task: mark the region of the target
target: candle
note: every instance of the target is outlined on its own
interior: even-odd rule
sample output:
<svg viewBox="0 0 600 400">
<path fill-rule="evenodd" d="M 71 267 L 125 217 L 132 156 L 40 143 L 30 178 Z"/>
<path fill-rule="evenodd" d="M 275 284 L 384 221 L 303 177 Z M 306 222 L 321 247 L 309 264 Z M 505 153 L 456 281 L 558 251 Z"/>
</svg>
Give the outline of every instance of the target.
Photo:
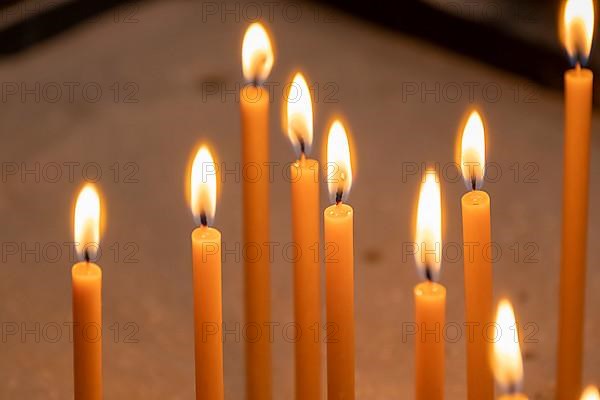
<svg viewBox="0 0 600 400">
<path fill-rule="evenodd" d="M 415 380 L 416 400 L 438 400 L 444 398 L 445 367 L 445 341 L 442 334 L 445 322 L 446 288 L 437 282 L 441 266 L 442 243 L 441 224 L 441 196 L 439 183 L 436 173 L 429 169 L 425 175 L 425 179 L 421 186 L 417 210 L 415 243 L 417 247 L 415 255 L 416 263 L 425 281 L 414 288 L 415 308 L 415 317 L 418 333 L 415 343 L 415 357 L 416 363 Z"/>
<path fill-rule="evenodd" d="M 600 395 L 597 387 L 590 385 L 584 391 L 582 395 L 580 400 L 600 400 Z"/>
<path fill-rule="evenodd" d="M 223 368 L 222 322 L 221 240 L 221 231 L 208 226 L 215 216 L 217 189 L 216 168 L 212 155 L 207 147 L 203 146 L 198 151 L 193 161 L 190 176 L 190 204 L 195 221 L 198 227 L 192 232 L 193 276 L 194 301 L 196 389 L 196 400 L 220 400 L 224 399 Z"/>
<path fill-rule="evenodd" d="M 593 74 L 590 70 L 581 68 L 581 64 L 586 62 L 590 52 L 594 25 L 594 8 L 592 0 L 567 0 L 563 13 L 563 30 L 562 34 L 565 46 L 576 67 L 565 73 L 565 125 L 562 229 L 560 293 L 559 336 L 557 367 L 557 400 L 576 400 L 581 390 L 586 264 L 590 136 Z"/>
<path fill-rule="evenodd" d="M 319 165 L 317 161 L 307 158 L 313 139 L 313 118 L 311 98 L 307 83 L 302 74 L 298 73 L 293 78 L 287 104 L 287 130 L 289 138 L 298 154 L 298 160 L 290 166 L 292 207 L 292 234 L 297 253 L 294 262 L 294 308 L 295 322 L 299 330 L 299 336 L 295 343 L 295 391 L 297 400 L 313 400 L 321 397 L 321 348 L 320 341 L 315 339 L 315 332 L 319 333 L 319 328 L 321 324 L 320 261 L 318 257 L 320 220 L 319 211 Z"/>
<path fill-rule="evenodd" d="M 474 110 L 470 115 L 464 128 L 462 138 L 461 166 L 464 179 L 470 191 L 461 198 L 462 210 L 464 254 L 465 309 L 466 321 L 470 331 L 467 341 L 467 368 L 468 400 L 492 400 L 494 396 L 494 384 L 490 361 L 491 346 L 486 338 L 485 329 L 493 320 L 493 276 L 490 247 L 491 243 L 490 198 L 486 192 L 479 190 L 483 184 L 485 173 L 485 145 L 484 126 L 480 114 Z"/>
<path fill-rule="evenodd" d="M 351 400 L 355 398 L 355 343 L 354 320 L 354 257 L 353 234 L 353 208 L 345 202 L 352 184 L 352 169 L 349 144 L 345 128 L 337 119 L 330 127 L 327 145 L 327 177 L 330 196 L 335 199 L 335 204 L 325 208 L 324 215 L 325 257 L 326 271 L 327 363 L 327 391 L 329 400 Z"/>
<path fill-rule="evenodd" d="M 80 192 L 77 199 L 74 214 L 74 235 L 77 254 L 82 261 L 72 267 L 73 342 L 74 358 L 74 400 L 101 400 L 103 395 L 102 380 L 102 270 L 98 265 L 92 262 L 97 258 L 100 233 L 100 199 L 98 193 L 92 184 L 87 184 Z"/>
<path fill-rule="evenodd" d="M 498 306 L 496 321 L 496 335 L 493 347 L 493 369 L 496 381 L 506 394 L 499 397 L 500 400 L 528 400 L 527 396 L 519 392 L 523 377 L 523 365 L 519 342 L 518 327 L 516 323 L 514 312 L 511 303 L 507 300 L 501 300 Z"/>
<path fill-rule="evenodd" d="M 269 131 L 268 127 L 269 105 L 269 93 L 261 84 L 268 76 L 273 64 L 273 54 L 267 32 L 261 24 L 255 22 L 247 30 L 243 40 L 242 53 L 243 75 L 250 84 L 244 87 L 241 94 L 242 153 L 243 201 L 244 272 L 246 340 L 246 376 L 247 396 L 249 400 L 264 400 L 272 397 L 271 368 L 271 350 L 269 341 L 270 311 L 269 221 Z"/>
</svg>

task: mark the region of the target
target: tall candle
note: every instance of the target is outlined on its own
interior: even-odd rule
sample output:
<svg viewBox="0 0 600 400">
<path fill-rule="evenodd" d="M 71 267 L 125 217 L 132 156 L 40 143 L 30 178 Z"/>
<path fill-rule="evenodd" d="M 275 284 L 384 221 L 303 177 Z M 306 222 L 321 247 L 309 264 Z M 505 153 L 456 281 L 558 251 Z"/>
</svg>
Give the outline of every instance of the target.
<svg viewBox="0 0 600 400">
<path fill-rule="evenodd" d="M 320 229 L 319 194 L 319 163 L 315 160 L 306 158 L 312 145 L 313 135 L 313 118 L 310 92 L 303 74 L 298 73 L 294 76 L 288 97 L 287 112 L 287 127 L 288 135 L 298 154 L 298 160 L 290 166 L 292 209 L 292 235 L 297 254 L 294 260 L 294 315 L 299 334 L 295 344 L 295 400 L 312 400 L 321 398 L 321 344 L 318 334 L 321 326 L 320 261 L 318 256 L 320 248 L 319 233 Z"/>
<path fill-rule="evenodd" d="M 445 320 L 446 288 L 437 282 L 441 265 L 442 244 L 441 223 L 441 197 L 440 188 L 437 176 L 434 171 L 428 170 L 420 190 L 417 212 L 415 243 L 418 248 L 414 258 L 425 281 L 414 288 L 415 311 L 415 319 L 418 331 L 415 342 L 415 388 L 417 400 L 440 400 L 444 398 L 445 371 L 445 340 L 443 335 Z"/>
<path fill-rule="evenodd" d="M 247 30 L 243 41 L 242 58 L 244 78 L 251 83 L 242 89 L 240 98 L 242 133 L 243 214 L 245 315 L 245 321 L 247 334 L 246 347 L 246 376 L 247 398 L 251 400 L 261 400 L 270 399 L 272 395 L 271 366 L 271 349 L 269 341 L 270 313 L 270 294 L 269 231 L 269 126 L 269 93 L 261 84 L 269 75 L 273 62 L 273 55 L 269 38 L 263 26 L 255 22 Z"/>
<path fill-rule="evenodd" d="M 464 195 L 461 202 L 462 206 L 463 236 L 464 250 L 465 314 L 470 333 L 466 339 L 467 345 L 467 379 L 469 400 L 492 400 L 494 396 L 494 382 L 490 364 L 491 346 L 485 331 L 493 319 L 493 276 L 490 247 L 491 243 L 490 198 L 488 194 L 480 189 L 484 181 L 485 163 L 485 147 L 484 126 L 480 114 L 474 110 L 470 115 L 465 126 L 462 137 L 461 166 L 466 185 L 471 191 Z"/>
<path fill-rule="evenodd" d="M 224 396 L 223 368 L 222 319 L 221 241 L 221 231 L 208 226 L 215 216 L 217 189 L 216 168 L 212 155 L 207 147 L 202 146 L 198 151 L 192 164 L 190 179 L 190 204 L 196 223 L 198 227 L 192 232 L 193 277 L 194 299 L 196 400 L 222 400 Z"/>
<path fill-rule="evenodd" d="M 102 374 L 102 269 L 92 261 L 97 257 L 100 234 L 100 227 L 101 209 L 99 196 L 94 186 L 88 183 L 80 192 L 77 199 L 74 214 L 74 235 L 77 254 L 83 260 L 72 267 L 73 346 L 74 362 L 74 400 L 101 400 L 103 396 Z"/>
<path fill-rule="evenodd" d="M 589 171 L 591 115 L 593 75 L 591 70 L 581 68 L 581 63 L 586 61 L 590 51 L 594 24 L 594 8 L 592 0 L 570 0 L 566 2 L 563 16 L 564 28 L 563 32 L 564 42 L 571 58 L 578 65 L 565 73 L 565 123 L 562 228 L 559 333 L 557 369 L 557 400 L 576 400 L 581 391 L 586 270 Z"/>
<path fill-rule="evenodd" d="M 496 316 L 496 336 L 493 345 L 493 369 L 496 381 L 505 393 L 498 398 L 502 400 L 526 400 L 529 398 L 520 392 L 523 376 L 523 366 L 520 348 L 518 330 L 514 313 L 511 303 L 507 300 L 501 300 L 498 306 L 498 310 Z"/>
<path fill-rule="evenodd" d="M 326 208 L 324 214 L 325 263 L 326 271 L 327 365 L 327 391 L 329 400 L 351 400 L 355 398 L 355 338 L 354 315 L 354 257 L 353 234 L 353 208 L 345 202 L 352 184 L 352 170 L 349 145 L 346 131 L 342 123 L 336 120 L 330 127 L 327 145 L 327 171 L 329 193 L 336 203 Z"/>
</svg>

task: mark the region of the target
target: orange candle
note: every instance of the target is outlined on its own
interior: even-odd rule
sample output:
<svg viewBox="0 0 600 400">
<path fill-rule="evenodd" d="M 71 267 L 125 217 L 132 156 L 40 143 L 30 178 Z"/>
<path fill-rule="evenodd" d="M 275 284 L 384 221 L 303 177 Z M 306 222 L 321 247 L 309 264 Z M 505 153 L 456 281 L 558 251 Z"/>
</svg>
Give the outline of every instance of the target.
<svg viewBox="0 0 600 400">
<path fill-rule="evenodd" d="M 102 271 L 98 265 L 92 262 L 96 258 L 99 243 L 100 231 L 100 198 L 94 186 L 88 183 L 79 193 L 74 212 L 74 235 L 77 254 L 83 261 L 74 265 L 72 269 L 73 344 L 74 358 L 74 400 L 101 400 L 103 396 L 102 379 Z"/>
<path fill-rule="evenodd" d="M 580 400 L 600 400 L 600 394 L 597 387 L 591 385 L 587 387 L 586 388 L 583 393 Z"/>
<path fill-rule="evenodd" d="M 319 332 L 321 321 L 320 286 L 319 233 L 320 216 L 319 209 L 319 163 L 315 160 L 306 158 L 312 145 L 313 135 L 313 118 L 311 98 L 307 83 L 302 74 L 298 73 L 293 78 L 291 91 L 288 96 L 287 113 L 287 127 L 288 135 L 300 158 L 290 168 L 292 207 L 292 234 L 297 253 L 294 262 L 294 310 L 295 322 L 300 332 L 295 344 L 295 391 L 297 400 L 312 400 L 321 398 L 321 344 L 314 332 Z"/>
<path fill-rule="evenodd" d="M 560 293 L 559 335 L 557 369 L 557 400 L 576 400 L 581 390 L 584 319 L 586 257 L 587 247 L 588 197 L 592 93 L 593 75 L 590 70 L 581 68 L 581 63 L 586 61 L 590 51 L 594 24 L 594 6 L 592 0 L 568 0 L 565 5 L 563 16 L 564 27 L 563 34 L 564 43 L 571 58 L 578 65 L 565 73 L 565 126 L 562 231 Z"/>
<path fill-rule="evenodd" d="M 440 400 L 444 398 L 445 371 L 445 340 L 442 334 L 445 322 L 446 288 L 437 282 L 441 265 L 441 248 L 442 244 L 441 223 L 441 198 L 439 182 L 435 172 L 428 170 L 421 188 L 418 202 L 415 243 L 417 247 L 415 260 L 425 279 L 423 283 L 417 285 L 414 290 L 415 306 L 415 318 L 418 332 L 415 344 L 415 359 L 416 363 L 415 380 L 416 400 Z"/>
<path fill-rule="evenodd" d="M 491 243 L 490 198 L 488 194 L 480 189 L 483 184 L 485 168 L 485 148 L 484 125 L 480 115 L 477 111 L 473 111 L 470 115 L 463 131 L 462 139 L 461 166 L 465 182 L 471 191 L 462 197 L 462 219 L 463 223 L 465 302 L 465 318 L 471 333 L 467 338 L 467 379 L 469 400 L 492 400 L 494 396 L 494 382 L 490 363 L 491 347 L 484 330 L 493 320 L 493 276 L 490 247 Z"/>
<path fill-rule="evenodd" d="M 519 392 L 523 377 L 523 368 L 522 359 L 519 342 L 518 327 L 516 323 L 514 312 L 511 303 L 507 300 L 501 300 L 499 304 L 496 319 L 496 336 L 493 345 L 493 369 L 496 380 L 500 387 L 504 390 L 505 394 L 499 397 L 500 400 L 528 400 L 527 396 Z"/>
<path fill-rule="evenodd" d="M 273 54 L 268 34 L 260 23 L 253 23 L 247 30 L 243 41 L 242 58 L 244 78 L 251 83 L 242 89 L 241 98 L 243 204 L 244 267 L 246 342 L 246 374 L 247 396 L 248 400 L 261 400 L 270 399 L 272 395 L 271 368 L 271 349 L 269 341 L 270 302 L 269 223 L 269 134 L 268 123 L 270 98 L 268 91 L 260 85 L 268 76 L 273 64 Z"/>
<path fill-rule="evenodd" d="M 196 223 L 199 227 L 192 232 L 193 275 L 194 299 L 195 342 L 196 400 L 222 400 L 224 396 L 223 371 L 222 316 L 221 243 L 221 233 L 216 229 L 208 226 L 215 214 L 217 190 L 216 167 L 212 156 L 208 148 L 203 146 L 198 151 L 192 164 L 190 179 L 190 204 Z"/>
<path fill-rule="evenodd" d="M 327 145 L 327 168 L 328 186 L 331 197 L 335 197 L 335 204 L 325 209 L 324 214 L 325 259 L 326 271 L 327 365 L 327 391 L 329 400 L 351 400 L 355 398 L 355 343 L 354 310 L 354 257 L 353 234 L 353 208 L 345 203 L 352 184 L 352 170 L 349 145 L 346 131 L 342 123 L 336 120 L 330 127 Z"/>
</svg>

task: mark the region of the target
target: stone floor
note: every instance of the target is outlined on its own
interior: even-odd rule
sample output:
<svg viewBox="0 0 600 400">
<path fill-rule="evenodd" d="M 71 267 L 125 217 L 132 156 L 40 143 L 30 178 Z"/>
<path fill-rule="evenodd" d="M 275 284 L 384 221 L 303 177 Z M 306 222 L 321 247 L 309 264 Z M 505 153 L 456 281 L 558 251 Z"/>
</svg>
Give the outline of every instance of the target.
<svg viewBox="0 0 600 400">
<path fill-rule="evenodd" d="M 0 108 L 2 177 L 0 192 L 2 260 L 0 271 L 0 383 L 0 399 L 61 400 L 72 398 L 72 356 L 67 327 L 70 320 L 71 206 L 83 179 L 98 175 L 107 211 L 104 242 L 105 392 L 106 399 L 192 399 L 194 394 L 192 304 L 189 235 L 194 223 L 185 200 L 185 171 L 192 147 L 201 140 L 210 141 L 229 168 L 240 160 L 239 106 L 233 94 L 241 83 L 240 51 L 242 35 L 256 9 L 242 1 L 226 4 L 180 0 L 151 2 L 119 8 L 18 56 L 0 61 L 3 100 Z M 420 177 L 409 172 L 427 162 L 440 163 L 445 177 L 443 183 L 446 256 L 441 281 L 448 289 L 448 321 L 463 324 L 462 263 L 454 252 L 461 243 L 460 197 L 466 189 L 452 168 L 458 127 L 465 112 L 475 104 L 484 111 L 489 129 L 488 157 L 500 174 L 485 185 L 492 198 L 493 237 L 502 252 L 495 265 L 496 295 L 512 298 L 520 321 L 527 326 L 525 352 L 525 391 L 534 399 L 552 399 L 555 363 L 563 113 L 561 95 L 411 37 L 403 37 L 311 3 L 276 3 L 270 16 L 265 8 L 263 16 L 271 28 L 277 52 L 271 80 L 274 96 L 271 117 L 271 144 L 276 173 L 272 187 L 272 239 L 282 244 L 290 242 L 289 184 L 280 173 L 295 156 L 281 127 L 282 87 L 295 68 L 301 68 L 315 86 L 315 156 L 321 158 L 327 124 L 336 113 L 344 116 L 353 135 L 356 175 L 350 200 L 356 211 L 355 231 L 356 249 L 357 398 L 364 399 L 413 398 L 413 344 L 403 336 L 403 326 L 413 320 L 412 287 L 419 281 L 412 258 L 403 253 L 403 245 L 412 239 L 412 218 Z M 234 332 L 242 321 L 242 271 L 236 250 L 241 238 L 241 185 L 230 175 L 223 184 L 216 220 L 229 250 L 223 265 L 224 319 Z M 281 325 L 274 333 L 274 399 L 293 398 L 293 347 L 281 328 L 292 320 L 291 267 L 282 251 L 276 251 L 272 271 L 273 320 Z M 598 335 L 600 316 L 594 306 L 600 302 L 599 256 L 589 251 L 585 382 L 600 381 Z M 231 334 L 225 345 L 226 398 L 242 399 L 244 391 L 243 343 Z M 465 344 L 462 338 L 447 346 L 447 398 L 465 399 Z M 600 200 L 600 115 L 594 115 L 591 205 Z M 590 217 L 590 249 L 600 240 L 600 213 L 592 206 Z M 322 206 L 329 204 L 323 184 Z"/>
</svg>

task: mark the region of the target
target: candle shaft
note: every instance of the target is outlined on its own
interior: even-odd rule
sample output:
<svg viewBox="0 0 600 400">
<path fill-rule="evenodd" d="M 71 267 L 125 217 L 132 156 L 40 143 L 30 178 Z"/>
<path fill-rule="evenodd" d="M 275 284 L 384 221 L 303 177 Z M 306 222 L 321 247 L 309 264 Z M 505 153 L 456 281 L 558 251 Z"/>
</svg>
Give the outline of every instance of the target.
<svg viewBox="0 0 600 400">
<path fill-rule="evenodd" d="M 349 205 L 339 204 L 328 207 L 324 213 L 324 225 L 326 276 L 327 355 L 327 391 L 329 400 L 351 400 L 355 398 L 355 370 L 354 295 L 354 265 L 353 242 L 353 210 Z"/>
<path fill-rule="evenodd" d="M 560 290 L 559 338 L 557 366 L 557 400 L 577 400 L 581 391 L 585 288 L 587 237 L 589 167 L 589 156 L 593 75 L 590 70 L 577 68 L 569 71 L 565 74 L 565 125 L 562 231 Z"/>
<path fill-rule="evenodd" d="M 74 400 L 101 400 L 103 396 L 102 379 L 102 303 L 101 299 L 102 283 L 102 271 L 98 265 L 87 262 L 81 262 L 74 265 L 72 269 L 73 344 L 74 348 Z"/>
<path fill-rule="evenodd" d="M 222 290 L 221 267 L 221 235 L 219 231 L 213 228 L 199 227 L 192 232 L 193 273 L 195 337 L 196 400 L 222 400 L 224 396 L 223 370 L 222 329 Z"/>
<path fill-rule="evenodd" d="M 271 365 L 271 347 L 269 342 L 270 308 L 269 217 L 269 131 L 268 127 L 269 95 L 265 88 L 247 85 L 242 91 L 241 99 L 242 137 L 243 214 L 244 256 L 245 314 L 246 331 L 256 332 L 251 339 L 246 339 L 246 376 L 247 396 L 248 400 L 266 400 L 272 397 Z"/>
<path fill-rule="evenodd" d="M 445 341 L 443 335 L 443 329 L 445 322 L 446 289 L 441 285 L 427 281 L 418 285 L 414 289 L 415 305 L 415 318 L 418 333 L 416 337 L 415 350 L 416 367 L 415 376 L 416 400 L 442 400 L 444 396 L 445 372 Z"/>
<path fill-rule="evenodd" d="M 293 241 L 298 250 L 298 255 L 294 264 L 294 307 L 295 321 L 301 333 L 295 343 L 295 386 L 296 400 L 311 400 L 321 398 L 321 342 L 319 338 L 321 323 L 321 302 L 320 287 L 321 283 L 320 264 L 320 244 L 319 235 L 320 225 L 319 202 L 319 165 L 317 161 L 302 159 L 291 166 L 291 174 Z"/>
<path fill-rule="evenodd" d="M 462 202 L 463 235 L 464 251 L 465 309 L 466 322 L 469 327 L 469 334 L 467 338 L 467 368 L 468 400 L 492 400 L 494 396 L 494 381 L 491 366 L 491 340 L 486 337 L 486 329 L 493 321 L 493 275 L 491 257 L 491 247 L 490 199 L 487 193 L 480 191 L 471 191 L 463 196 Z"/>
</svg>

